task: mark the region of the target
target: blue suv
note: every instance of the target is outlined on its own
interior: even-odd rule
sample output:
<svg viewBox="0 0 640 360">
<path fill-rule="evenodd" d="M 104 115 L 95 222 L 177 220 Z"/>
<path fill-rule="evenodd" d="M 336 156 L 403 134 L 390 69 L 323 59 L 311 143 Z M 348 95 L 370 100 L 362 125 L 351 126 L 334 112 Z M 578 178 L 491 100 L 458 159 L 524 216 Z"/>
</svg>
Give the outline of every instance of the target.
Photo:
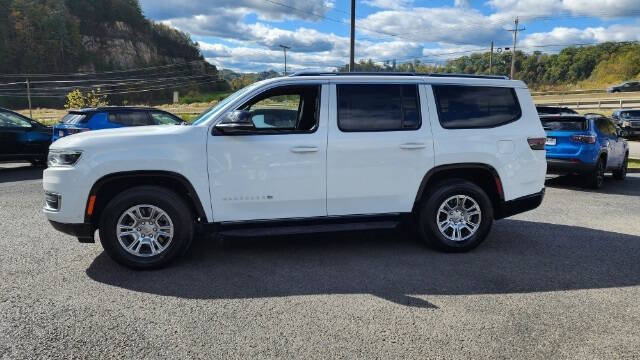
<svg viewBox="0 0 640 360">
<path fill-rule="evenodd" d="M 86 131 L 134 126 L 161 125 L 178 125 L 185 122 L 181 119 L 174 115 L 164 111 L 152 108 L 132 107 L 104 107 L 100 108 L 94 108 L 71 111 L 65 116 L 61 120 L 58 124 L 54 125 L 52 141 L 55 141 L 62 137 Z"/>
<path fill-rule="evenodd" d="M 615 179 L 622 180 L 626 177 L 628 162 L 629 151 L 627 142 L 621 137 L 612 120 L 600 115 L 581 116 L 577 115 L 545 115 L 540 117 L 547 136 L 546 144 L 548 172 L 564 174 L 576 173 L 584 175 L 587 186 L 596 189 L 602 187 L 605 173 L 611 171 Z"/>
</svg>

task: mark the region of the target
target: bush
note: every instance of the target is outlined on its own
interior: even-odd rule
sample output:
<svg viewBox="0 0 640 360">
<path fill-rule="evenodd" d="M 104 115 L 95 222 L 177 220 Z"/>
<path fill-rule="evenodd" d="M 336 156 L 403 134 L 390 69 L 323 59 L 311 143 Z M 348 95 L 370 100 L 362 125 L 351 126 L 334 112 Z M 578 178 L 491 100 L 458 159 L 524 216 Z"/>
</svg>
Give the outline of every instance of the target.
<svg viewBox="0 0 640 360">
<path fill-rule="evenodd" d="M 65 105 L 65 109 L 73 109 L 92 108 L 105 106 L 109 106 L 109 101 L 107 95 L 100 94 L 100 89 L 95 90 L 91 90 L 91 92 L 83 93 L 80 89 L 75 89 L 67 95 L 67 101 Z"/>
</svg>

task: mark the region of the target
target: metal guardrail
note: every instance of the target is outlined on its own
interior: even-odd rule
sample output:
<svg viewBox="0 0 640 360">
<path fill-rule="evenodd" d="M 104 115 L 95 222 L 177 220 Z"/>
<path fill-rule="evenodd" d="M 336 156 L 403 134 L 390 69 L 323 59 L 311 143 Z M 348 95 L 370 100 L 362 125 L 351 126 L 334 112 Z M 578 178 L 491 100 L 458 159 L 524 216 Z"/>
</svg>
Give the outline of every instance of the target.
<svg viewBox="0 0 640 360">
<path fill-rule="evenodd" d="M 585 90 L 578 90 L 556 91 L 549 91 L 531 92 L 532 96 L 547 96 L 570 95 L 575 95 L 592 94 L 607 93 L 606 89 L 589 89 Z"/>
<path fill-rule="evenodd" d="M 555 106 L 572 108 L 573 109 L 624 109 L 640 107 L 640 98 L 630 99 L 598 99 L 578 100 L 570 99 L 572 100 L 550 101 L 540 101 L 539 99 L 535 101 L 536 105 Z"/>
</svg>

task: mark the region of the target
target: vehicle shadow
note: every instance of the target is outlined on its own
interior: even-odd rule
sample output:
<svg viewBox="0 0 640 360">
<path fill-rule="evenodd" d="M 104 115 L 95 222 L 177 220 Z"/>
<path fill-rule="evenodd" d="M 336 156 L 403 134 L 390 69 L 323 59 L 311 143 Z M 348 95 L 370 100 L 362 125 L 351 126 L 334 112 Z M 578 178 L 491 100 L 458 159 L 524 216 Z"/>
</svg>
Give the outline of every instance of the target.
<svg viewBox="0 0 640 360">
<path fill-rule="evenodd" d="M 438 306 L 415 296 L 524 293 L 618 287 L 640 285 L 640 237 L 585 228 L 515 220 L 504 220 L 495 224 L 493 232 L 487 242 L 472 252 L 463 254 L 446 254 L 432 251 L 397 231 L 348 233 L 299 237 L 285 237 L 226 239 L 223 246 L 215 241 L 197 241 L 184 260 L 166 269 L 155 271 L 137 272 L 118 266 L 103 253 L 96 258 L 85 272 L 91 279 L 106 284 L 140 292 L 194 299 L 219 299 L 281 297 L 300 295 L 339 294 L 371 294 L 402 305 L 430 308 Z"/>
<path fill-rule="evenodd" d="M 26 164 L 23 167 L 21 163 L 19 166 L 5 167 L 0 167 L 0 183 L 14 182 L 28 180 L 34 180 L 41 179 L 43 175 L 44 168 L 38 167 L 34 167 L 30 165 Z"/>
<path fill-rule="evenodd" d="M 547 179 L 545 184 L 547 187 L 567 189 L 578 191 L 596 193 L 635 196 L 640 196 L 640 177 L 635 175 L 629 174 L 624 181 L 615 180 L 612 176 L 607 175 L 603 186 L 601 189 L 590 189 L 583 186 L 583 178 L 577 175 L 573 175 L 559 176 Z"/>
</svg>

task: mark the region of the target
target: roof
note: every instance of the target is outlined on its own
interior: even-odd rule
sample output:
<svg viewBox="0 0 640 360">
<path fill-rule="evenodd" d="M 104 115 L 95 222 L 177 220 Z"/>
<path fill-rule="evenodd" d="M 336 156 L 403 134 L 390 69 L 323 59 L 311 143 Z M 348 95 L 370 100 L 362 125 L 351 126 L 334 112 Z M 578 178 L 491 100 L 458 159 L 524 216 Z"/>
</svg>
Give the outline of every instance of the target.
<svg viewBox="0 0 640 360">
<path fill-rule="evenodd" d="M 486 75 L 467 74 L 445 73 L 426 73 L 404 72 L 323 72 L 303 71 L 294 73 L 289 77 L 312 76 L 384 76 L 410 76 L 433 77 L 471 78 L 498 79 L 505 80 L 509 80 L 508 76 Z"/>
<path fill-rule="evenodd" d="M 107 107 L 87 108 L 74 110 L 70 110 L 69 112 L 78 113 L 101 112 L 106 111 L 140 111 L 159 110 L 151 107 L 138 107 L 116 106 L 108 106 Z"/>
<path fill-rule="evenodd" d="M 542 114 L 538 116 L 541 118 L 580 118 L 585 119 L 586 117 L 585 115 L 565 113 L 561 113 L 563 114 Z"/>
</svg>

